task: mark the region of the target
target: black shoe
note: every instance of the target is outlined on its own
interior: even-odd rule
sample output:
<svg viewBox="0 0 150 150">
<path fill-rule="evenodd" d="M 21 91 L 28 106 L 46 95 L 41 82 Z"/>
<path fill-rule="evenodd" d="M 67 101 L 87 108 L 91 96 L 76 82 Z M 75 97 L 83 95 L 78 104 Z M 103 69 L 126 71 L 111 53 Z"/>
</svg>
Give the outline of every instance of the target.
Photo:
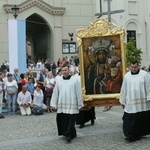
<svg viewBox="0 0 150 150">
<path fill-rule="evenodd" d="M 131 136 L 125 138 L 125 140 L 127 140 L 129 142 L 134 142 L 142 139 L 140 138 L 142 137 L 129 137 Z"/>
<path fill-rule="evenodd" d="M 1 113 L 0 115 L 0 119 L 1 119 L 5 118 Z"/>
<path fill-rule="evenodd" d="M 67 142 L 70 143 L 72 139 L 70 137 L 66 137 Z"/>
<path fill-rule="evenodd" d="M 95 123 L 94 119 L 92 120 L 91 121 L 91 125 L 94 125 Z"/>
<path fill-rule="evenodd" d="M 82 124 L 78 127 L 81 128 L 85 127 L 84 126 L 84 124 Z"/>
</svg>

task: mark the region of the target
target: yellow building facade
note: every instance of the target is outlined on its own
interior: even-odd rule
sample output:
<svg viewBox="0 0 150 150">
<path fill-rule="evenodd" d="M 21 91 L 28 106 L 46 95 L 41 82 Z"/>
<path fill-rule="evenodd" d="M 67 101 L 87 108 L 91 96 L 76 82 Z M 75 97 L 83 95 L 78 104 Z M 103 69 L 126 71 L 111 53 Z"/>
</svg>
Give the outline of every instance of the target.
<svg viewBox="0 0 150 150">
<path fill-rule="evenodd" d="M 96 0 L 0 0 L 0 34 L 1 32 L 0 39 L 0 63 L 4 62 L 5 60 L 9 60 L 8 55 L 8 19 L 14 19 L 14 17 L 11 9 L 15 4 L 19 9 L 19 13 L 17 19 L 20 20 L 26 20 L 26 29 L 27 53 L 37 60 L 39 58 L 44 59 L 49 58 L 55 61 L 59 58 L 66 56 L 71 57 L 69 56 L 75 55 L 75 52 L 70 53 L 62 51 L 62 43 L 76 43 L 76 30 L 82 26 L 86 26 L 96 18 L 94 15 L 96 12 Z"/>
</svg>

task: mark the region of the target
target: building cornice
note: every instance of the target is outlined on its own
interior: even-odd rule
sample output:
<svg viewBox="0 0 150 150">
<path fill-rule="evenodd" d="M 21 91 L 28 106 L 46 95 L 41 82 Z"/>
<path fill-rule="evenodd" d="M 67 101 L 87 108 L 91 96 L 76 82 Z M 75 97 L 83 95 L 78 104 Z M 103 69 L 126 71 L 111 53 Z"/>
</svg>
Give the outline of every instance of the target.
<svg viewBox="0 0 150 150">
<path fill-rule="evenodd" d="M 52 15 L 63 15 L 65 12 L 65 8 L 63 7 L 55 7 L 50 5 L 42 0 L 28 0 L 24 2 L 19 4 L 19 5 L 16 6 L 19 7 L 19 12 L 21 12 L 25 11 L 30 8 L 34 6 L 36 6 L 42 9 L 46 12 Z M 12 12 L 11 8 L 15 5 L 9 4 L 5 4 L 4 6 L 3 4 L 4 10 L 8 13 L 12 13 Z"/>
</svg>

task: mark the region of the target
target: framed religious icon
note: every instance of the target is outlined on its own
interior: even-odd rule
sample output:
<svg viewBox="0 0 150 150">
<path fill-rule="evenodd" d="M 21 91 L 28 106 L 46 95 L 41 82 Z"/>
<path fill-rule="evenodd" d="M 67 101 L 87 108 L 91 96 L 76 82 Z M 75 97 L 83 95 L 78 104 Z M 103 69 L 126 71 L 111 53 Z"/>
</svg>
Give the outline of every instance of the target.
<svg viewBox="0 0 150 150">
<path fill-rule="evenodd" d="M 93 106 L 100 105 L 98 106 L 115 105 L 119 105 L 119 101 L 120 91 L 124 75 L 126 70 L 125 63 L 124 29 L 106 21 L 107 20 L 99 18 L 92 22 L 86 29 L 82 28 L 77 30 L 77 40 L 79 56 L 80 64 L 81 76 L 82 94 L 84 102 L 89 105 Z"/>
</svg>

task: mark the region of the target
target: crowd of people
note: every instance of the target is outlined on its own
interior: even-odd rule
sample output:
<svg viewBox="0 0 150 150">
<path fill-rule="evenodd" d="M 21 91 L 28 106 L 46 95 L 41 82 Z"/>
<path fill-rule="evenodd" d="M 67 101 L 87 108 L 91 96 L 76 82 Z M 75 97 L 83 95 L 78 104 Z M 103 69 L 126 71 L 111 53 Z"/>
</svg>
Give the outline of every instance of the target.
<svg viewBox="0 0 150 150">
<path fill-rule="evenodd" d="M 44 64 L 39 59 L 36 64 L 32 64 L 30 59 L 27 65 L 27 72 L 25 73 L 18 74 L 18 68 L 14 68 L 14 73 L 9 73 L 6 67 L 0 74 L 0 118 L 4 118 L 2 111 L 2 106 L 3 100 L 7 104 L 8 116 L 15 116 L 18 109 L 19 108 L 21 115 L 29 115 L 33 114 L 38 115 L 43 115 L 43 108 L 49 112 L 57 111 L 56 119 L 58 131 L 58 135 L 63 135 L 69 143 L 77 136 L 76 133 L 75 124 L 78 124 L 80 128 L 83 128 L 86 122 L 91 121 L 91 125 L 94 125 L 95 121 L 95 110 L 93 107 L 88 109 L 84 106 L 81 94 L 80 67 L 77 62 L 73 58 L 69 59 L 63 58 L 62 60 L 58 59 L 57 65 L 53 62 L 51 62 L 47 59 Z M 127 141 L 131 142 L 136 141 L 141 139 L 141 137 L 150 134 L 150 76 L 145 69 L 140 67 L 137 61 L 133 61 L 131 64 L 130 69 L 127 70 L 127 73 L 124 77 L 120 93 L 120 102 L 124 110 L 123 121 L 123 131 Z"/>
<path fill-rule="evenodd" d="M 86 122 L 91 121 L 91 125 L 94 125 L 95 121 L 94 122 L 95 116 L 95 111 L 93 107 L 86 111 L 88 115 L 83 114 L 84 108 L 81 92 L 80 69 L 78 59 L 71 57 L 70 59 L 64 58 L 62 60 L 59 58 L 56 66 L 54 62 L 51 62 L 47 59 L 44 64 L 40 59 L 36 64 L 32 63 L 31 58 L 27 64 L 27 72 L 19 74 L 18 68 L 14 68 L 14 72 L 12 73 L 8 72 L 9 70 L 5 68 L 0 74 L 0 118 L 4 118 L 4 115 L 2 113 L 2 107 L 3 99 L 6 105 L 7 103 L 8 116 L 16 116 L 16 111 L 19 110 L 22 116 L 34 114 L 37 115 L 43 115 L 43 109 L 47 110 L 48 112 L 52 112 L 57 110 L 58 130 L 59 135 L 64 135 L 69 143 L 75 136 L 76 138 L 75 122 L 79 122 L 76 124 L 80 125 L 80 128 L 83 128 Z M 80 116 L 78 120 L 76 119 L 78 112 Z M 83 119 L 83 121 L 80 120 Z"/>
<path fill-rule="evenodd" d="M 42 108 L 43 107 L 48 109 L 48 113 L 50 110 L 49 104 L 53 90 L 57 80 L 62 76 L 61 69 L 62 64 L 66 64 L 70 66 L 70 74 L 73 75 L 78 72 L 78 59 L 76 59 L 72 56 L 69 60 L 67 56 L 62 59 L 58 58 L 57 65 L 53 62 L 48 59 L 46 59 L 44 63 L 44 61 L 39 59 L 36 64 L 30 57 L 27 60 L 27 69 L 25 73 L 18 74 L 19 71 L 18 68 L 14 68 L 14 72 L 12 73 L 9 72 L 9 64 L 6 60 L 2 65 L 1 67 L 0 78 L 0 86 L 1 106 L 4 104 L 7 104 L 7 108 L 9 113 L 9 115 L 16 115 L 15 113 L 17 109 L 18 105 L 22 115 L 28 115 L 32 113 L 28 110 L 28 106 L 30 108 L 32 104 L 37 107 L 37 106 Z M 2 110 L 0 110 L 0 118 L 4 118 L 5 117 L 1 114 Z M 24 110 L 23 112 L 23 108 L 25 108 Z M 31 97 L 28 96 L 31 95 Z M 27 111 L 26 113 L 24 112 Z"/>
</svg>

